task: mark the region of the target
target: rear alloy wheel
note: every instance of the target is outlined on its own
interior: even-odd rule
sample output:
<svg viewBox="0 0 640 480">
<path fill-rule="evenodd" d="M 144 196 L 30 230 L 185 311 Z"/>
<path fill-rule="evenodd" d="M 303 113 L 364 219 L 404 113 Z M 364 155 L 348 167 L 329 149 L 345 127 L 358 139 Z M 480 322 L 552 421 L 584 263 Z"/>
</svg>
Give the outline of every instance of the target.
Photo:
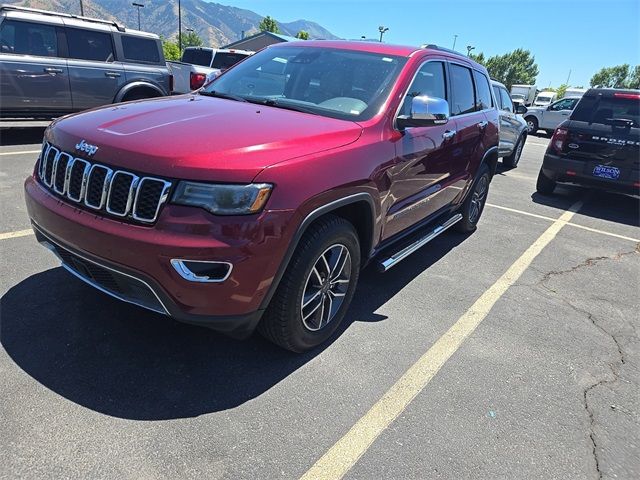
<svg viewBox="0 0 640 480">
<path fill-rule="evenodd" d="M 503 165 L 510 168 L 516 168 L 519 162 L 522 152 L 525 141 L 525 137 L 523 134 L 518 140 L 512 154 L 507 157 L 504 157 L 502 161 Z"/>
<path fill-rule="evenodd" d="M 556 181 L 550 178 L 545 175 L 542 169 L 541 169 L 538 176 L 537 180 L 536 187 L 537 192 L 541 194 L 548 195 L 552 194 L 557 184 Z"/>
<path fill-rule="evenodd" d="M 302 237 L 292 257 L 273 297 L 258 327 L 259 332 L 267 339 L 284 348 L 296 352 L 303 352 L 321 344 L 331 337 L 341 323 L 352 300 L 357 284 L 360 267 L 360 248 L 358 236 L 352 224 L 343 218 L 329 215 L 313 223 Z"/>
<path fill-rule="evenodd" d="M 526 117 L 525 120 L 527 124 L 527 130 L 529 134 L 537 134 L 537 133 L 539 126 L 538 122 L 536 118 L 529 116 L 531 117 Z"/>
<path fill-rule="evenodd" d="M 491 177 L 489 168 L 487 164 L 483 163 L 480 167 L 477 177 L 470 192 L 469 192 L 460 212 L 463 217 L 454 227 L 458 232 L 468 233 L 475 230 L 484 208 L 488 193 Z"/>
</svg>

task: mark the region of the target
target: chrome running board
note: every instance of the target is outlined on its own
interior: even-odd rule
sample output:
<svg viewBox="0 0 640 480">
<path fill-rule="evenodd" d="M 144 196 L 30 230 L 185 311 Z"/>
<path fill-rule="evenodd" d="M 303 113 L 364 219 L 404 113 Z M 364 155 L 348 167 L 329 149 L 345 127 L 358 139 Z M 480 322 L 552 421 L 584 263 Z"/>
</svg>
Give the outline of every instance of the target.
<svg viewBox="0 0 640 480">
<path fill-rule="evenodd" d="M 376 265 L 379 271 L 386 272 L 398 263 L 406 258 L 458 222 L 463 218 L 461 214 L 458 213 L 450 218 L 442 224 L 437 226 L 426 235 L 418 239 L 409 245 L 388 257 L 377 261 Z"/>
</svg>

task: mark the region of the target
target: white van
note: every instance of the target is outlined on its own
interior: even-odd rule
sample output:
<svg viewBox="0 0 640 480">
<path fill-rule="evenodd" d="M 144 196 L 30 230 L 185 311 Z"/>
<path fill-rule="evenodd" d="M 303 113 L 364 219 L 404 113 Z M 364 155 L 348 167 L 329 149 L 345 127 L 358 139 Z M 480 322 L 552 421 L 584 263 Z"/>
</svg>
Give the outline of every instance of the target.
<svg viewBox="0 0 640 480">
<path fill-rule="evenodd" d="M 557 98 L 557 93 L 550 91 L 541 91 L 537 96 L 532 106 L 547 106 L 554 102 Z"/>
</svg>

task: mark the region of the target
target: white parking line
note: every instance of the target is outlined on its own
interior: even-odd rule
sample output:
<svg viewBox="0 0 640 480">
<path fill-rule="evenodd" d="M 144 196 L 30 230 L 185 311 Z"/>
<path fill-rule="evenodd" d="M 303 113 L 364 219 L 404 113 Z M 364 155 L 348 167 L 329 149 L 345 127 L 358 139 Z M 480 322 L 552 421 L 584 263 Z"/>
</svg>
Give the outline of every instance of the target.
<svg viewBox="0 0 640 480">
<path fill-rule="evenodd" d="M 34 234 L 32 229 L 27 229 L 29 230 L 22 230 L 10 232 L 2 233 L 0 233 L 0 240 L 22 237 Z"/>
<path fill-rule="evenodd" d="M 508 269 L 495 283 L 479 297 L 476 301 L 431 348 L 408 369 L 404 374 L 363 417 L 318 460 L 301 478 L 302 480 L 331 479 L 341 479 L 356 463 L 378 437 L 406 408 L 413 400 L 429 383 L 443 366 L 485 319 L 495 304 L 504 294 L 522 275 L 535 259 L 582 206 L 583 202 L 579 201 L 573 205 L 549 226 L 542 234 Z"/>
<path fill-rule="evenodd" d="M 640 239 L 626 236 L 603 230 L 576 224 L 571 222 L 567 222 L 567 225 L 587 231 L 630 241 L 636 243 L 640 243 Z M 490 207 L 515 213 L 551 221 L 555 221 L 554 218 L 536 214 L 511 208 L 489 203 L 484 204 Z"/>
<path fill-rule="evenodd" d="M 7 152 L 0 152 L 0 156 L 18 155 L 21 154 L 29 154 L 40 153 L 40 150 L 31 150 L 27 151 L 23 151 Z"/>
</svg>

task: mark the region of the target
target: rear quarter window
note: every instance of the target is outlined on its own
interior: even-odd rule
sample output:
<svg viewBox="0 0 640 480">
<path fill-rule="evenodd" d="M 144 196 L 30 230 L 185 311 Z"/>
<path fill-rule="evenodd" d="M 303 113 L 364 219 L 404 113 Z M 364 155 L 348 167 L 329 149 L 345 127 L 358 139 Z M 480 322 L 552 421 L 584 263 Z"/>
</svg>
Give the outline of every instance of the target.
<svg viewBox="0 0 640 480">
<path fill-rule="evenodd" d="M 152 39 L 130 36 L 121 36 L 124 56 L 126 60 L 148 63 L 159 63 L 160 59 L 158 47 L 156 41 Z"/>
<path fill-rule="evenodd" d="M 608 125 L 613 124 L 615 120 L 629 120 L 633 122 L 632 126 L 638 128 L 640 125 L 640 99 L 628 98 L 620 98 L 596 95 L 582 97 L 575 108 L 571 116 L 571 120 Z"/>
</svg>

